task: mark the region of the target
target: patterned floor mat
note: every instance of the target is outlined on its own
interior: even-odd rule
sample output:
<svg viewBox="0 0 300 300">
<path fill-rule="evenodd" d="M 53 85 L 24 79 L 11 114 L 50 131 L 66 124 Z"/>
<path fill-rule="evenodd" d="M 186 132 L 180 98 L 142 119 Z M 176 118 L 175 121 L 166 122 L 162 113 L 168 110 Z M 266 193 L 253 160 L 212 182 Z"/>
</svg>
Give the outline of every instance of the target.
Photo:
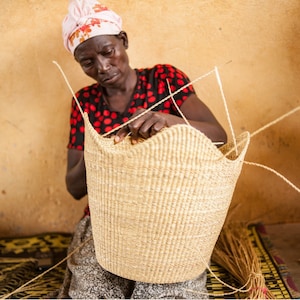
<svg viewBox="0 0 300 300">
<path fill-rule="evenodd" d="M 0 297 L 4 298 L 11 293 L 17 291 L 8 298 L 25 298 L 38 299 L 45 298 L 52 292 L 59 288 L 63 279 L 66 264 L 62 264 L 31 283 L 22 290 L 15 290 L 33 278 L 40 276 L 43 272 L 63 259 L 66 255 L 68 246 L 72 235 L 59 233 L 48 233 L 28 237 L 16 238 L 4 238 L 0 239 Z M 287 281 L 283 278 L 278 267 L 272 256 L 268 251 L 260 235 L 262 227 L 252 225 L 249 229 L 249 236 L 258 256 L 260 257 L 262 265 L 262 269 L 267 285 L 277 299 L 290 299 L 297 295 L 297 291 L 290 292 L 287 285 Z M 232 294 L 232 290 L 219 282 L 215 277 L 208 273 L 207 288 L 211 299 L 240 299 L 244 295 Z M 223 268 L 212 262 L 211 269 L 218 278 L 230 285 L 238 287 L 238 285 L 232 276 Z M 266 236 L 264 238 L 266 242 Z"/>
</svg>

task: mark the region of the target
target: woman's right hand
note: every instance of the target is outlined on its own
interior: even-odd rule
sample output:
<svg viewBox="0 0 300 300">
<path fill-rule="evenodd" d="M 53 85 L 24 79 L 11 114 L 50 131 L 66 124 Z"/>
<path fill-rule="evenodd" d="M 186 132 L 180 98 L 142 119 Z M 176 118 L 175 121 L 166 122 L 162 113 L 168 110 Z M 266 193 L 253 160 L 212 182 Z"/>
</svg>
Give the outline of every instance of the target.
<svg viewBox="0 0 300 300">
<path fill-rule="evenodd" d="M 167 127 L 167 115 L 163 113 L 159 112 L 152 111 L 148 111 L 148 112 L 144 114 L 124 127 L 119 130 L 114 138 L 115 143 L 121 142 L 126 136 L 130 134 L 131 138 L 131 142 L 134 144 L 138 142 L 139 139 L 147 139 L 154 135 L 160 131 L 165 127 Z M 132 119 L 143 113 L 146 109 L 140 108 L 132 115 L 131 119 Z"/>
</svg>

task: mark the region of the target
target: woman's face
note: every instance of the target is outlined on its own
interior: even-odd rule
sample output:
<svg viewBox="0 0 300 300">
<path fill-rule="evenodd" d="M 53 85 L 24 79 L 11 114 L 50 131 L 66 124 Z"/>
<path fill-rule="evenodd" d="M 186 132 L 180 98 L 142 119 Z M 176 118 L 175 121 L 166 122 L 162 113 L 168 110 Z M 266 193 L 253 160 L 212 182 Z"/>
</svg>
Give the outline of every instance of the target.
<svg viewBox="0 0 300 300">
<path fill-rule="evenodd" d="M 75 51 L 74 56 L 76 60 L 81 66 L 86 75 L 94 79 L 102 86 L 106 88 L 116 88 L 124 83 L 130 71 L 128 55 L 127 56 L 126 50 L 128 47 L 128 40 L 125 32 L 121 32 L 118 36 L 110 35 L 103 35 L 94 37 L 87 40 L 78 46 Z"/>
</svg>

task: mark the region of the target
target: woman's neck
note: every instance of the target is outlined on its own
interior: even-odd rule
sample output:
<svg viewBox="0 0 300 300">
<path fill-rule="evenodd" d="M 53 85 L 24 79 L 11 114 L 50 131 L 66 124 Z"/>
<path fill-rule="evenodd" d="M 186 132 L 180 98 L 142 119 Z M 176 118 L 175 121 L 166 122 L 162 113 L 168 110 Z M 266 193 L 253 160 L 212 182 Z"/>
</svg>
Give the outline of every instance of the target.
<svg viewBox="0 0 300 300">
<path fill-rule="evenodd" d="M 104 99 L 104 100 L 107 104 L 111 110 L 116 111 L 122 113 L 126 110 L 132 98 L 133 93 L 136 87 L 137 81 L 137 75 L 135 70 L 134 69 L 130 69 L 130 71 L 123 85 L 119 85 L 118 87 L 114 88 L 102 88 Z"/>
</svg>

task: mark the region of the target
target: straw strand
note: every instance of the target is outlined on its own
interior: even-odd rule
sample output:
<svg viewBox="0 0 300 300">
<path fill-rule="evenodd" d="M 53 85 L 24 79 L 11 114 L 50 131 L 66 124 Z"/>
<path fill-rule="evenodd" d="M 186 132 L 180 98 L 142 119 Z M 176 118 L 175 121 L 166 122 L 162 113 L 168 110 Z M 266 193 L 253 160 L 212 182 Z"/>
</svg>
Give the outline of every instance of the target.
<svg viewBox="0 0 300 300">
<path fill-rule="evenodd" d="M 227 104 L 227 102 L 223 89 L 222 82 L 220 77 L 219 72 L 217 67 L 215 67 L 215 73 L 221 94 L 221 95 L 223 102 L 227 118 L 229 125 L 233 140 L 235 152 L 236 152 L 236 155 L 238 155 L 237 147 L 236 143 L 236 139 L 232 124 L 232 123 L 229 112 Z"/>
<path fill-rule="evenodd" d="M 299 109 L 300 111 L 300 106 L 297 107 L 277 118 L 271 122 L 270 122 L 257 130 L 253 132 L 252 131 L 251 137 L 255 136 L 256 135 L 266 129 L 272 126 L 273 125 L 274 125 L 285 118 L 298 111 Z"/>
<path fill-rule="evenodd" d="M 200 76 L 194 80 L 183 86 L 172 93 L 161 100 L 157 102 L 153 105 L 138 115 L 130 119 L 119 126 L 104 134 L 101 136 L 105 137 L 122 128 L 126 126 L 137 119 L 146 114 L 150 111 L 164 102 L 170 98 L 174 96 L 184 89 L 188 87 L 194 83 L 208 76 L 214 72 L 214 70 L 211 70 L 205 74 Z"/>
<path fill-rule="evenodd" d="M 244 161 L 244 164 L 259 167 L 268 170 L 268 171 L 273 173 L 284 181 L 299 193 L 300 193 L 300 189 L 284 176 L 275 170 L 262 164 L 246 161 Z"/>
<path fill-rule="evenodd" d="M 71 93 L 73 97 L 77 104 L 79 110 L 83 118 L 84 115 L 83 111 L 80 105 L 79 101 L 76 96 L 75 93 L 72 88 L 64 72 L 59 64 L 55 61 L 52 62 L 57 66 L 61 73 Z"/>
<path fill-rule="evenodd" d="M 53 266 L 37 276 L 33 278 L 19 287 L 15 290 L 3 296 L 2 295 L 2 299 L 6 299 L 11 297 L 14 294 L 18 292 L 24 291 L 26 290 L 25 287 L 26 287 L 33 282 L 42 277 L 57 267 L 64 262 L 69 258 L 81 248 L 88 242 L 93 238 L 91 237 L 81 243 L 80 245 L 71 252 L 63 259 Z M 27 288 L 30 289 L 30 288 L 31 287 Z"/>
<path fill-rule="evenodd" d="M 172 94 L 169 81 L 167 80 L 166 79 L 167 84 L 171 99 L 178 112 L 179 112 L 181 116 L 186 123 L 187 125 L 191 126 L 189 122 L 184 115 L 178 106 Z"/>
</svg>

